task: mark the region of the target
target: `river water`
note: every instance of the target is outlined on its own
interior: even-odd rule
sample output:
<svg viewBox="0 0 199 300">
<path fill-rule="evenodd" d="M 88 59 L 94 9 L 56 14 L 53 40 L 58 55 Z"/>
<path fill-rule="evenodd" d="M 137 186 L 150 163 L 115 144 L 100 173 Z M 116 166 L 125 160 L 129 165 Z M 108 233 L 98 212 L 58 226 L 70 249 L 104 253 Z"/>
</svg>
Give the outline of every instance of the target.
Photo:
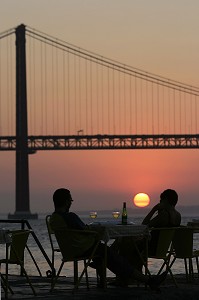
<svg viewBox="0 0 199 300">
<path fill-rule="evenodd" d="M 45 219 L 45 214 L 39 216 L 38 220 L 29 220 L 29 223 L 36 235 L 49 258 L 51 258 L 51 249 L 46 226 Z M 30 236 L 28 241 L 28 245 L 31 252 L 36 260 L 39 267 L 41 271 L 44 276 L 46 275 L 46 271 L 50 270 L 48 263 L 42 253 L 37 244 L 31 235 Z M 28 252 L 25 256 L 25 266 L 28 274 L 33 275 L 38 275 L 38 272 Z M 173 273 L 176 274 L 184 273 L 184 265 L 183 261 L 179 259 L 175 263 L 172 268 Z M 149 262 L 149 268 L 152 274 L 156 273 L 162 261 L 150 259 Z M 62 275 L 71 276 L 73 275 L 73 267 L 72 263 L 67 263 L 63 269 Z M 20 229 L 20 224 L 15 224 L 1 223 L 0 226 L 1 228 L 12 229 Z M 143 217 L 141 216 L 128 216 L 128 220 L 136 224 L 141 224 Z M 186 216 L 182 218 L 182 225 L 185 225 L 194 218 L 195 219 L 199 219 L 199 217 Z M 103 221 L 112 218 L 111 214 L 105 214 L 103 215 L 99 215 L 97 218 L 98 221 Z M 194 249 L 199 249 L 199 232 L 194 235 Z M 55 264 L 56 270 L 59 266 L 61 261 L 61 255 L 57 254 L 55 258 Z M 80 215 L 81 219 L 87 224 L 92 221 L 88 215 Z M 0 254 L 3 258 L 5 254 L 5 245 L 0 245 Z M 15 266 L 11 266 L 10 271 L 19 274 L 19 269 Z M 89 268 L 89 276 L 96 276 L 94 269 Z M 7 216 L 0 216 L 3 221 Z M 113 275 L 108 270 L 108 275 Z M 80 263 L 80 271 L 82 267 Z"/>
</svg>

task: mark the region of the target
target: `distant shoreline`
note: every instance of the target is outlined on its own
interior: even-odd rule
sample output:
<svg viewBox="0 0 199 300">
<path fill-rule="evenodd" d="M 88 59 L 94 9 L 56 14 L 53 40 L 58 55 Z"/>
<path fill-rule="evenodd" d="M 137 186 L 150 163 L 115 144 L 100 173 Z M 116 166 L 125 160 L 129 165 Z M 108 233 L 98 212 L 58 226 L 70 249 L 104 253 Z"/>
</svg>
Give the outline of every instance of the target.
<svg viewBox="0 0 199 300">
<path fill-rule="evenodd" d="M 193 217 L 197 216 L 199 219 L 199 205 L 182 206 L 178 205 L 180 206 L 177 206 L 177 210 L 181 213 L 182 216 L 189 217 L 187 216 Z M 134 207 L 127 207 L 128 213 L 130 215 L 144 216 L 150 211 L 152 207 L 148 207 L 150 206 L 144 208 Z M 120 211 L 121 213 L 121 208 L 113 208 L 112 210 L 110 209 L 105 210 L 99 209 L 94 209 L 101 215 L 108 215 L 112 214 L 112 211 Z M 76 210 L 75 212 L 80 215 L 89 215 L 89 212 L 93 210 L 92 209 L 90 210 Z M 38 215 L 45 215 L 53 213 L 51 212 L 38 212 L 37 210 Z M 8 212 L 4 212 L 0 214 L 2 216 L 4 216 L 8 214 Z"/>
<path fill-rule="evenodd" d="M 187 214 L 192 216 L 195 215 L 199 216 L 199 205 L 196 205 L 192 206 L 177 206 L 177 210 L 183 215 L 187 215 Z M 127 207 L 129 215 L 130 214 L 144 215 L 150 211 L 152 207 L 147 207 L 143 208 L 135 207 L 133 208 Z M 111 209 L 105 210 L 99 210 L 101 209 L 97 210 L 98 213 L 103 214 L 112 213 L 113 210 L 118 211 L 116 210 L 121 211 L 121 209 L 117 209 L 109 210 Z M 82 214 L 86 214 L 90 211 L 86 210 L 80 210 L 76 212 Z"/>
</svg>

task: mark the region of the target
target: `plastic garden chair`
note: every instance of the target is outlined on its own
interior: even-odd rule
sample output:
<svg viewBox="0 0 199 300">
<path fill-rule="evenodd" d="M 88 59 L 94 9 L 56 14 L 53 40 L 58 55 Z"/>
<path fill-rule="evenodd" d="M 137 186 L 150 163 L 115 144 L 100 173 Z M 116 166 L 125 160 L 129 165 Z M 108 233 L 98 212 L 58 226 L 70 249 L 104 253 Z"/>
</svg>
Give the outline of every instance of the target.
<svg viewBox="0 0 199 300">
<path fill-rule="evenodd" d="M 46 224 L 49 238 L 50 242 L 51 250 L 51 257 L 52 267 L 53 269 L 51 274 L 48 275 L 51 275 L 53 278 L 56 274 L 55 267 L 55 255 L 56 253 L 60 253 L 60 250 L 55 237 L 54 230 L 53 230 L 51 225 L 50 222 L 51 215 L 47 215 L 46 218 Z M 46 271 L 49 272 L 51 271 Z"/>
<path fill-rule="evenodd" d="M 151 231 L 151 239 L 149 245 L 149 250 L 148 257 L 150 258 L 163 260 L 163 263 L 160 268 L 158 272 L 159 275 L 165 266 L 166 267 L 166 271 L 169 272 L 173 280 L 176 287 L 177 287 L 177 283 L 172 272 L 170 264 L 171 254 L 172 256 L 171 248 L 172 242 L 175 232 L 175 228 L 153 228 Z"/>
<path fill-rule="evenodd" d="M 11 236 L 11 242 L 9 246 L 8 247 L 8 252 L 6 256 L 8 258 L 0 259 L 0 269 L 2 264 L 6 264 L 6 275 L 3 281 L 4 286 L 8 284 L 7 280 L 8 276 L 8 271 L 9 265 L 11 265 L 15 264 L 21 267 L 22 274 L 24 274 L 31 288 L 34 295 L 36 296 L 36 293 L 34 288 L 26 271 L 24 265 L 24 252 L 27 242 L 30 232 L 29 230 L 15 230 L 17 231 L 12 231 L 10 232 Z M 2 273 L 1 276 L 3 276 Z"/>
<path fill-rule="evenodd" d="M 194 229 L 189 227 L 180 227 L 176 229 L 173 239 L 172 243 L 173 247 L 173 255 L 174 257 L 170 265 L 170 267 L 173 265 L 176 259 L 183 259 L 184 261 L 185 270 L 186 274 L 186 278 L 187 282 L 193 280 L 194 278 L 194 274 L 193 261 L 194 257 L 196 259 L 196 263 L 198 275 L 199 278 L 199 264 L 198 260 L 199 254 L 199 250 L 194 250 L 193 247 L 193 239 Z"/>
<path fill-rule="evenodd" d="M 91 261 L 95 255 L 95 253 L 100 241 L 97 232 L 88 230 L 73 230 L 65 228 L 55 229 L 55 234 L 62 256 L 62 261 L 59 269 L 56 276 L 52 282 L 51 291 L 53 290 L 59 276 L 63 267 L 66 262 L 74 262 L 74 290 L 78 288 L 82 278 L 85 273 L 86 277 L 87 289 L 89 289 L 89 286 L 87 269 Z M 83 271 L 82 271 L 80 276 L 78 278 L 78 271 L 77 267 L 79 261 L 83 261 L 84 265 Z"/>
</svg>

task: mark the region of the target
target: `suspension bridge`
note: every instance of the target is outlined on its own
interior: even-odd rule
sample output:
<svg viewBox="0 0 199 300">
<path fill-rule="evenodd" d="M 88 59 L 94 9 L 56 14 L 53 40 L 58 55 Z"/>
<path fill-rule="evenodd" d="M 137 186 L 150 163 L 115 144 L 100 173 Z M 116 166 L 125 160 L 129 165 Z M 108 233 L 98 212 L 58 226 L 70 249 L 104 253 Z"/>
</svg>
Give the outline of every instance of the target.
<svg viewBox="0 0 199 300">
<path fill-rule="evenodd" d="M 30 213 L 29 202 L 29 177 L 28 156 L 40 150 L 66 150 L 151 149 L 190 149 L 199 148 L 198 120 L 199 110 L 199 88 L 194 86 L 141 70 L 102 56 L 68 43 L 22 24 L 17 27 L 0 33 L 0 151 L 16 151 L 16 211 L 14 215 L 9 215 L 10 218 L 31 218 L 37 217 Z"/>
</svg>

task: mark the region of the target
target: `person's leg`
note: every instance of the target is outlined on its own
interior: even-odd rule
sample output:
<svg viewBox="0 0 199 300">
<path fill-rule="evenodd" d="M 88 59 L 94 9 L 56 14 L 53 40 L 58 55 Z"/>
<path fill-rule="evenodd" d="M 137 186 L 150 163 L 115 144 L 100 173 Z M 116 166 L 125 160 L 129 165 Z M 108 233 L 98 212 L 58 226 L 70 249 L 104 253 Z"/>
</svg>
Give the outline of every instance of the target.
<svg viewBox="0 0 199 300">
<path fill-rule="evenodd" d="M 146 254 L 145 256 L 146 248 L 146 244 L 144 239 L 139 239 L 135 240 L 135 238 L 129 237 L 125 237 L 121 239 L 123 240 L 122 241 L 119 246 L 119 250 L 118 252 L 121 256 L 125 257 L 132 266 L 141 272 L 142 272 L 143 264 L 143 259 L 144 261 Z"/>
<path fill-rule="evenodd" d="M 94 262 L 95 264 L 96 262 L 97 270 L 99 271 L 99 275 L 103 276 L 102 272 L 103 272 L 102 265 L 104 257 L 105 252 L 107 249 L 107 266 L 109 270 L 121 278 L 124 282 L 130 278 L 133 278 L 139 281 L 147 284 L 153 289 L 157 289 L 158 286 L 165 280 L 167 273 L 165 272 L 158 276 L 153 276 L 151 277 L 147 275 L 142 274 L 142 273 L 131 265 L 126 258 L 119 255 L 113 251 L 112 251 L 108 246 L 106 250 L 105 247 L 107 246 L 101 243 L 98 248 L 96 252 L 98 256 Z"/>
</svg>

